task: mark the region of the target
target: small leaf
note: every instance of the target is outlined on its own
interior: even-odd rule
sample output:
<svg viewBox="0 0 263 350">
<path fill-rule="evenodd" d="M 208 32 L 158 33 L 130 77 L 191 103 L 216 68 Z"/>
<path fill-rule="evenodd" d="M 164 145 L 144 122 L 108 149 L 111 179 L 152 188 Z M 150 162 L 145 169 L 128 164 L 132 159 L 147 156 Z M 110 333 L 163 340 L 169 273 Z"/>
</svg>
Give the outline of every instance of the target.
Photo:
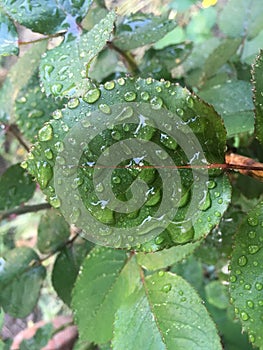
<svg viewBox="0 0 263 350">
<path fill-rule="evenodd" d="M 229 138 L 239 133 L 249 132 L 253 132 L 254 128 L 254 122 L 252 92 L 250 83 L 245 81 L 238 80 L 236 81 L 231 81 L 218 85 L 213 86 L 205 90 L 199 91 L 199 96 L 209 103 L 213 105 L 216 111 L 222 116 L 227 132 L 228 139 Z"/>
<path fill-rule="evenodd" d="M 87 90 L 89 86 L 89 83 L 87 79 L 87 68 L 93 58 L 102 50 L 109 39 L 113 28 L 116 15 L 113 10 L 87 33 L 72 41 L 63 43 L 58 47 L 52 50 L 48 51 L 41 61 L 40 68 L 40 78 L 47 95 L 53 94 L 56 97 L 70 96 L 68 97 L 83 95 Z"/>
<path fill-rule="evenodd" d="M 140 349 L 145 349 L 158 350 L 163 349 L 172 350 L 176 349 L 211 350 L 217 350 L 222 349 L 216 329 L 208 313 L 194 289 L 182 278 L 170 273 L 159 272 L 145 278 L 145 283 L 144 288 L 137 289 L 117 311 L 114 326 L 114 337 L 112 343 L 114 350 L 122 348 L 129 350 L 134 349 L 134 344 Z"/>
<path fill-rule="evenodd" d="M 216 307 L 220 309 L 225 309 L 228 307 L 229 301 L 226 286 L 225 286 L 219 281 L 212 281 L 205 286 L 206 297 L 208 302 Z"/>
<path fill-rule="evenodd" d="M 230 37 L 242 37 L 246 36 L 251 39 L 257 35 L 263 28 L 262 18 L 263 6 L 263 2 L 256 0 L 230 0 L 224 6 L 219 18 L 219 27 L 221 31 L 225 34 Z"/>
<path fill-rule="evenodd" d="M 226 39 L 218 46 L 215 49 L 206 61 L 204 66 L 204 70 L 206 77 L 209 77 L 215 74 L 218 70 L 220 68 L 229 60 L 231 59 L 236 52 L 242 41 L 242 39 L 232 39 L 228 38 L 230 39 Z"/>
<path fill-rule="evenodd" d="M 36 304 L 42 283 L 46 273 L 45 269 L 39 262 L 38 255 L 30 248 L 22 247 L 8 251 L 2 259 L 1 269 L 0 270 L 0 303 L 6 313 L 14 317 L 24 318 L 32 311 Z"/>
<path fill-rule="evenodd" d="M 253 76 L 254 97 L 255 111 L 255 128 L 256 136 L 262 145 L 263 143 L 263 81 L 262 77 L 263 71 L 263 53 L 262 49 L 259 55 L 258 55 L 255 63 L 253 66 L 252 72 Z"/>
<path fill-rule="evenodd" d="M 36 187 L 36 185 L 31 176 L 25 170 L 21 168 L 20 164 L 16 164 L 11 166 L 10 166 L 0 178 L 0 196 L 1 200 L 0 205 L 0 210 L 4 210 L 12 208 L 17 206 L 24 202 L 28 201 L 33 195 Z"/>
<path fill-rule="evenodd" d="M 47 45 L 47 40 L 43 40 L 43 41 L 36 43 L 21 57 L 19 57 L 17 62 L 10 70 L 2 87 L 0 91 L 0 120 L 6 122 L 13 118 L 14 114 L 13 107 L 14 109 L 14 103 L 18 93 L 28 82 L 30 78 L 38 67 L 41 55 L 43 54 L 46 49 Z"/>
<path fill-rule="evenodd" d="M 52 117 L 52 113 L 57 109 L 62 108 L 64 104 L 64 100 L 59 100 L 55 101 L 52 97 L 48 98 L 46 96 L 40 89 L 40 85 L 38 73 L 33 75 L 27 85 L 22 88 L 19 93 L 16 99 L 15 104 L 15 116 L 19 129 L 23 134 L 29 141 L 34 142 L 38 131 L 42 127 L 45 122 L 49 121 Z M 49 155 L 52 157 L 52 154 Z"/>
<path fill-rule="evenodd" d="M 18 44 L 18 34 L 15 26 L 13 22 L 2 12 L 0 7 L 0 56 L 17 55 L 18 55 L 19 51 Z"/>
<path fill-rule="evenodd" d="M 81 244 L 77 242 L 70 246 L 71 247 L 66 247 L 60 252 L 55 261 L 52 273 L 52 284 L 58 295 L 68 306 L 71 302 L 71 292 L 75 283 L 79 270 L 81 264 L 86 255 L 93 245 L 89 241 L 85 241 Z"/>
<path fill-rule="evenodd" d="M 86 341 L 92 341 L 96 343 L 104 343 L 110 340 L 112 337 L 114 316 L 116 311 L 123 301 L 134 289 L 139 280 L 139 275 L 134 258 L 128 262 L 126 253 L 124 251 L 101 248 L 95 248 L 87 257 L 82 267 L 73 292 L 73 298 L 72 305 L 75 312 L 75 318 L 79 331 L 81 340 Z"/>
<path fill-rule="evenodd" d="M 114 39 L 114 44 L 120 49 L 125 51 L 133 49 L 149 44 L 153 43 L 159 40 L 166 34 L 175 28 L 177 24 L 174 20 L 168 20 L 161 17 L 156 17 L 152 15 L 146 15 L 142 13 L 137 13 L 129 16 L 124 19 L 122 23 L 117 26 L 116 31 L 116 36 Z"/>
<path fill-rule="evenodd" d="M 188 243 L 184 245 L 180 246 L 174 246 L 174 247 L 157 252 L 151 253 L 137 253 L 136 257 L 137 263 L 146 269 L 152 271 L 167 267 L 186 258 L 189 255 L 201 244 L 201 240 L 193 243 Z"/>
<path fill-rule="evenodd" d="M 45 254 L 53 252 L 61 246 L 66 242 L 70 234 L 69 227 L 68 223 L 65 220 L 56 210 L 49 210 L 46 214 L 42 215 L 40 221 L 38 228 L 37 246 L 40 252 Z"/>
<path fill-rule="evenodd" d="M 262 233 L 263 211 L 263 202 L 260 202 L 256 207 L 249 212 L 238 229 L 235 239 L 235 245 L 230 264 L 230 293 L 235 309 L 236 314 L 240 320 L 244 330 L 248 331 L 249 335 L 249 339 L 252 344 L 261 348 L 263 347 L 262 327 L 263 323 L 261 309 L 263 306 L 263 287 L 262 268 L 263 252 Z"/>
<path fill-rule="evenodd" d="M 3 0 L 2 5 L 7 13 L 16 21 L 26 27 L 31 29 L 33 31 L 45 34 L 51 34 L 65 28 L 73 29 L 77 30 L 77 22 L 80 22 L 87 12 L 92 3 L 92 0 L 77 1 L 63 0 L 50 0 L 46 1 L 36 0 L 33 2 L 26 2 L 22 0 L 19 0 L 15 2 L 11 0 Z"/>
</svg>

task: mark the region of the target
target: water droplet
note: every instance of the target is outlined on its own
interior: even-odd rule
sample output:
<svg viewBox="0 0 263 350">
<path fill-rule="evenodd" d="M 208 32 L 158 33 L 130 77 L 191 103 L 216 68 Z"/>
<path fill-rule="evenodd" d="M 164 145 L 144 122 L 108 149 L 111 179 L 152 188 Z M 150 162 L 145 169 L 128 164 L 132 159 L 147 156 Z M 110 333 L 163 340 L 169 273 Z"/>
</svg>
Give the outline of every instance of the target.
<svg viewBox="0 0 263 350">
<path fill-rule="evenodd" d="M 149 100 L 150 96 L 148 92 L 142 91 L 140 95 L 142 99 L 142 100 L 147 101 Z"/>
<path fill-rule="evenodd" d="M 214 192 L 215 199 L 216 198 L 217 198 L 221 196 L 220 192 Z"/>
<path fill-rule="evenodd" d="M 159 149 L 160 150 L 156 150 L 155 152 L 158 157 L 159 158 L 163 160 L 167 159 L 168 155 L 166 151 Z"/>
<path fill-rule="evenodd" d="M 208 189 L 212 189 L 216 187 L 216 182 L 212 180 L 208 180 L 210 181 L 207 181 L 207 185 Z"/>
<path fill-rule="evenodd" d="M 79 186 L 83 184 L 83 179 L 79 177 L 76 177 L 76 179 L 75 177 L 71 186 L 73 189 L 77 189 Z"/>
<path fill-rule="evenodd" d="M 116 184 L 119 184 L 121 182 L 121 178 L 117 176 L 115 176 L 112 178 L 112 182 Z"/>
<path fill-rule="evenodd" d="M 62 91 L 63 87 L 63 85 L 59 83 L 55 83 L 57 84 L 53 84 L 51 87 L 51 91 L 54 96 L 59 96 L 61 91 Z"/>
<path fill-rule="evenodd" d="M 163 270 L 162 270 L 158 272 L 158 275 L 161 277 L 163 277 L 165 273 L 164 272 Z"/>
<path fill-rule="evenodd" d="M 172 286 L 169 282 L 168 284 L 164 285 L 162 289 L 165 293 L 167 293 L 171 290 Z"/>
<path fill-rule="evenodd" d="M 48 79 L 49 81 L 50 75 L 54 69 L 54 66 L 49 64 L 45 64 L 43 68 L 44 70 L 44 77 L 47 81 Z"/>
<path fill-rule="evenodd" d="M 61 141 L 57 141 L 59 142 L 56 142 L 54 146 L 57 152 L 62 152 L 64 149 L 64 143 Z"/>
<path fill-rule="evenodd" d="M 211 197 L 209 192 L 206 192 L 205 196 L 204 197 L 200 202 L 198 206 L 199 209 L 203 211 L 204 211 L 210 208 L 212 203 L 211 201 Z"/>
<path fill-rule="evenodd" d="M 67 107 L 71 109 L 73 109 L 77 108 L 80 102 L 78 98 L 72 98 L 72 100 L 71 98 L 67 104 Z"/>
<path fill-rule="evenodd" d="M 247 220 L 249 225 L 252 226 L 257 226 L 258 224 L 258 219 L 255 217 L 249 217 Z"/>
<path fill-rule="evenodd" d="M 100 193 L 104 191 L 104 187 L 102 183 L 100 183 L 96 185 L 95 190 Z"/>
<path fill-rule="evenodd" d="M 37 164 L 38 173 L 37 174 L 37 180 L 39 183 L 42 189 L 46 188 L 50 180 L 52 179 L 53 173 L 51 166 L 47 162 L 39 161 Z"/>
<path fill-rule="evenodd" d="M 245 321 L 247 321 L 249 319 L 249 315 L 246 313 L 247 312 L 241 311 L 240 315 L 242 320 Z"/>
<path fill-rule="evenodd" d="M 263 284 L 258 282 L 255 284 L 255 288 L 259 291 L 261 291 L 263 288 Z"/>
<path fill-rule="evenodd" d="M 263 300 L 259 300 L 258 303 L 259 306 L 263 306 Z"/>
<path fill-rule="evenodd" d="M 125 79 L 123 78 L 119 78 L 117 81 L 117 83 L 121 86 L 125 85 Z"/>
<path fill-rule="evenodd" d="M 192 96 L 188 96 L 187 95 L 186 100 L 188 107 L 192 108 L 194 106 L 194 102 L 192 98 L 190 97 Z"/>
<path fill-rule="evenodd" d="M 154 97 L 150 100 L 150 104 L 152 108 L 152 109 L 156 110 L 161 109 L 161 108 L 163 104 L 163 100 L 159 97 L 156 96 Z"/>
<path fill-rule="evenodd" d="M 164 146 L 172 150 L 175 150 L 176 149 L 178 145 L 176 141 L 171 137 L 165 134 L 161 134 L 160 141 Z"/>
<path fill-rule="evenodd" d="M 96 102 L 99 99 L 101 92 L 99 89 L 95 88 L 96 89 L 92 89 L 86 92 L 84 96 L 83 95 L 83 100 L 86 102 L 91 104 Z"/>
<path fill-rule="evenodd" d="M 113 131 L 112 130 L 111 135 L 114 140 L 120 140 L 121 138 L 121 133 L 117 131 Z"/>
<path fill-rule="evenodd" d="M 247 283 L 244 285 L 244 289 L 246 290 L 250 290 L 251 288 L 251 284 Z"/>
<path fill-rule="evenodd" d="M 52 196 L 54 197 L 50 197 L 49 200 L 50 204 L 55 208 L 59 208 L 61 206 L 61 202 L 57 196 Z"/>
<path fill-rule="evenodd" d="M 114 89 L 115 85 L 115 82 L 113 81 L 109 81 L 104 84 L 104 88 L 107 90 L 111 90 Z"/>
<path fill-rule="evenodd" d="M 239 266 L 243 266 L 242 267 L 246 265 L 247 263 L 247 257 L 244 255 L 243 255 L 238 258 L 238 262 Z"/>
<path fill-rule="evenodd" d="M 219 203 L 217 204 L 222 204 L 223 203 L 223 199 L 221 198 L 219 198 L 217 202 Z"/>
<path fill-rule="evenodd" d="M 44 153 L 47 159 L 51 160 L 53 157 L 53 153 L 51 149 L 49 148 L 45 150 Z"/>
<path fill-rule="evenodd" d="M 153 83 L 153 79 L 150 77 L 149 76 L 146 80 L 146 84 L 149 85 Z"/>
<path fill-rule="evenodd" d="M 136 94 L 134 91 L 129 91 L 125 93 L 124 96 L 125 101 L 130 102 L 135 100 L 137 95 Z"/>
<path fill-rule="evenodd" d="M 231 283 L 237 282 L 236 281 L 237 279 L 235 275 L 231 275 L 229 279 Z"/>
<path fill-rule="evenodd" d="M 160 235 L 156 237 L 155 240 L 154 240 L 157 245 L 159 245 L 163 243 L 164 241 L 164 237 Z"/>
<path fill-rule="evenodd" d="M 252 300 L 248 300 L 247 302 L 247 306 L 250 308 L 254 308 L 254 302 Z"/>
<path fill-rule="evenodd" d="M 254 231 L 249 231 L 248 236 L 249 238 L 254 239 L 256 236 L 256 232 Z"/>
<path fill-rule="evenodd" d="M 80 208 L 73 207 L 72 212 L 70 215 L 70 222 L 74 224 L 78 221 L 79 218 L 81 213 L 79 209 Z"/>
<path fill-rule="evenodd" d="M 38 137 L 39 141 L 47 141 L 52 139 L 53 135 L 53 129 L 51 125 L 50 124 L 46 124 L 48 125 L 45 125 L 40 129 L 38 133 Z"/>
<path fill-rule="evenodd" d="M 249 337 L 248 335 L 249 340 L 251 343 L 255 343 L 255 339 L 256 340 L 254 335 L 250 334 L 249 333 Z"/>
<path fill-rule="evenodd" d="M 98 107 L 100 111 L 104 113 L 105 114 L 110 114 L 111 112 L 111 108 L 106 104 L 100 104 Z"/>
<path fill-rule="evenodd" d="M 179 117 L 181 117 L 185 114 L 184 113 L 183 109 L 178 108 L 177 110 L 176 108 L 176 112 Z"/>
<path fill-rule="evenodd" d="M 250 254 L 254 254 L 258 252 L 260 248 L 258 245 L 249 245 L 248 248 L 248 250 Z"/>
<path fill-rule="evenodd" d="M 23 161 L 20 165 L 23 169 L 27 169 L 28 168 L 28 164 L 27 161 Z"/>
<path fill-rule="evenodd" d="M 52 117 L 55 119 L 61 119 L 63 115 L 61 110 L 57 110 L 53 112 Z"/>
<path fill-rule="evenodd" d="M 43 116 L 44 114 L 45 113 L 41 110 L 33 109 L 35 110 L 30 111 L 28 115 L 29 118 L 38 118 Z"/>
<path fill-rule="evenodd" d="M 16 100 L 16 102 L 21 103 L 26 103 L 27 100 L 28 99 L 24 96 L 21 97 Z"/>
</svg>

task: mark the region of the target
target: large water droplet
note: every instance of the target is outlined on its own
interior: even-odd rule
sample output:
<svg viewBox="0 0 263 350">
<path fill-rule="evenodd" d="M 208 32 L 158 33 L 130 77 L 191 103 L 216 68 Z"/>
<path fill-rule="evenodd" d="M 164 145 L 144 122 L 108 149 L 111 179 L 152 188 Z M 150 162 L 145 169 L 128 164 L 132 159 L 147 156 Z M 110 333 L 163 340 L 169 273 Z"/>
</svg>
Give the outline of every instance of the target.
<svg viewBox="0 0 263 350">
<path fill-rule="evenodd" d="M 109 82 L 105 82 L 104 87 L 106 90 L 110 90 L 114 89 L 115 85 L 115 82 L 113 81 L 107 81 Z"/>
<path fill-rule="evenodd" d="M 257 226 L 258 224 L 258 218 L 254 217 L 249 217 L 247 220 L 249 225 L 252 226 Z"/>
<path fill-rule="evenodd" d="M 98 107 L 101 112 L 105 114 L 110 114 L 111 112 L 111 108 L 106 104 L 100 104 Z"/>
<path fill-rule="evenodd" d="M 161 109 L 161 108 L 163 104 L 163 100 L 159 97 L 156 96 L 154 97 L 150 100 L 150 104 L 152 108 L 152 109 L 156 110 Z"/>
<path fill-rule="evenodd" d="M 240 315 L 242 320 L 245 321 L 247 321 L 249 319 L 249 315 L 246 313 L 247 312 L 241 311 Z"/>
<path fill-rule="evenodd" d="M 261 291 L 263 288 L 263 284 L 259 282 L 258 281 L 255 285 L 255 288 L 259 291 Z"/>
<path fill-rule="evenodd" d="M 37 175 L 37 179 L 42 189 L 46 188 L 49 182 L 52 179 L 53 173 L 51 166 L 46 162 L 40 161 L 37 164 L 38 173 Z"/>
<path fill-rule="evenodd" d="M 248 250 L 250 254 L 254 254 L 258 252 L 260 248 L 258 245 L 249 245 L 248 248 Z"/>
<path fill-rule="evenodd" d="M 53 153 L 51 149 L 49 148 L 45 150 L 44 153 L 47 159 L 51 160 L 53 157 Z"/>
<path fill-rule="evenodd" d="M 204 211 L 210 208 L 212 203 L 211 201 L 211 197 L 209 192 L 207 191 L 204 196 L 202 200 L 200 202 L 198 206 L 199 209 L 203 211 Z"/>
<path fill-rule="evenodd" d="M 149 100 L 150 96 L 148 92 L 142 91 L 140 95 L 142 99 L 142 100 L 147 101 Z"/>
<path fill-rule="evenodd" d="M 131 102 L 135 100 L 137 95 L 136 94 L 134 91 L 129 91 L 125 93 L 124 96 L 125 101 L 130 102 Z"/>
<path fill-rule="evenodd" d="M 54 96 L 59 96 L 61 91 L 62 91 L 63 87 L 63 85 L 59 83 L 55 83 L 57 84 L 53 84 L 51 87 L 51 91 Z"/>
<path fill-rule="evenodd" d="M 54 119 L 61 119 L 63 115 L 61 110 L 57 110 L 55 111 L 54 111 L 52 115 Z"/>
<path fill-rule="evenodd" d="M 96 88 L 97 89 L 92 89 L 86 92 L 87 93 L 83 96 L 83 100 L 86 102 L 91 104 L 96 102 L 99 99 L 101 92 L 100 90 Z"/>
<path fill-rule="evenodd" d="M 57 196 L 53 196 L 49 198 L 49 201 L 51 205 L 55 208 L 59 208 L 61 204 L 61 202 Z"/>
<path fill-rule="evenodd" d="M 246 265 L 247 263 L 247 257 L 244 255 L 243 255 L 238 258 L 238 262 L 239 266 L 243 266 L 242 267 Z"/>
<path fill-rule="evenodd" d="M 67 104 L 67 107 L 71 109 L 73 109 L 77 108 L 80 102 L 78 98 L 72 98 L 72 100 L 71 98 Z"/>
<path fill-rule="evenodd" d="M 51 125 L 50 124 L 46 124 L 48 125 L 45 125 L 40 129 L 38 133 L 38 137 L 39 141 L 47 141 L 51 139 L 52 139 L 53 135 L 53 129 Z"/>
<path fill-rule="evenodd" d="M 169 282 L 168 284 L 165 284 L 162 289 L 165 293 L 168 293 L 170 290 L 171 292 L 172 286 Z"/>
</svg>

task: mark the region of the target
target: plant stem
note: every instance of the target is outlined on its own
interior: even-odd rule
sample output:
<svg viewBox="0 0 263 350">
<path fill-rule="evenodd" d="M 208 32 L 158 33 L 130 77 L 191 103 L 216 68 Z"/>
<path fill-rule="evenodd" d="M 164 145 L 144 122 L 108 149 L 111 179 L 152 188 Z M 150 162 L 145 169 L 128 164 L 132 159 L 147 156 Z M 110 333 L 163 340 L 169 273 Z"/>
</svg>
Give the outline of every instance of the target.
<svg viewBox="0 0 263 350">
<path fill-rule="evenodd" d="M 20 41 L 17 43 L 20 45 L 27 45 L 35 43 L 46 40 L 54 38 L 61 36 L 62 36 L 67 32 L 65 31 L 58 33 L 43 37 L 30 41 L 26 42 Z"/>
<path fill-rule="evenodd" d="M 129 69 L 132 74 L 137 74 L 140 72 L 136 62 L 131 54 L 131 53 L 123 51 L 119 48 L 116 46 L 115 46 L 113 42 L 107 42 L 107 44 L 109 48 L 114 50 L 118 53 L 120 54 L 120 55 L 124 60 L 128 69 Z"/>
<path fill-rule="evenodd" d="M 4 211 L 1 213 L 0 211 L 0 221 L 4 219 L 9 217 L 11 215 L 19 215 L 26 214 L 32 212 L 36 212 L 41 210 L 50 209 L 51 207 L 52 206 L 48 203 L 39 203 L 41 204 L 22 206 L 17 208 L 13 208 L 9 210 Z"/>
<path fill-rule="evenodd" d="M 21 134 L 18 128 L 15 124 L 12 124 L 7 127 L 7 132 L 11 133 L 25 149 L 28 153 L 30 149 L 30 148 L 23 139 Z"/>
</svg>

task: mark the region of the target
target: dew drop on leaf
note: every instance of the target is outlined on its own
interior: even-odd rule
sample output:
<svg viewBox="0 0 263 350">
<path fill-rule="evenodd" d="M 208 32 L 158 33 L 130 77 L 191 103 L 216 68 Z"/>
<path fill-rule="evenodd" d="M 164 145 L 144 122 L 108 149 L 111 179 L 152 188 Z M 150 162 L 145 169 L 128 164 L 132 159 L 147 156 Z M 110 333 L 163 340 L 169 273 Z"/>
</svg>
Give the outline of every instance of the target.
<svg viewBox="0 0 263 350">
<path fill-rule="evenodd" d="M 104 87 L 106 90 L 110 90 L 114 89 L 115 85 L 115 82 L 113 81 L 107 81 L 109 82 L 105 82 Z"/>
<path fill-rule="evenodd" d="M 249 245 L 248 248 L 248 250 L 250 254 L 254 254 L 258 252 L 260 248 L 258 245 Z"/>
<path fill-rule="evenodd" d="M 154 97 L 150 100 L 150 104 L 152 108 L 152 109 L 156 110 L 161 109 L 163 104 L 163 100 L 159 97 L 156 96 Z"/>
<path fill-rule="evenodd" d="M 100 104 L 98 107 L 101 112 L 105 114 L 110 114 L 111 112 L 111 108 L 106 104 Z"/>
<path fill-rule="evenodd" d="M 131 102 L 135 100 L 137 95 L 136 94 L 134 91 L 129 91 L 125 93 L 124 96 L 124 100 L 128 102 Z"/>
<path fill-rule="evenodd" d="M 80 102 L 78 98 L 72 98 L 72 100 L 71 98 L 67 104 L 67 107 L 71 109 L 73 109 L 77 108 Z"/>
<path fill-rule="evenodd" d="M 258 219 L 255 217 L 249 217 L 247 220 L 249 225 L 252 226 L 257 226 L 258 224 Z"/>
<path fill-rule="evenodd" d="M 51 125 L 49 123 L 48 125 L 44 125 L 39 131 L 38 133 L 38 137 L 39 141 L 47 141 L 52 139 L 53 135 L 53 129 Z"/>
<path fill-rule="evenodd" d="M 142 91 L 140 95 L 142 99 L 142 100 L 147 101 L 149 100 L 150 96 L 148 92 L 144 91 Z"/>
<path fill-rule="evenodd" d="M 63 115 L 61 110 L 57 110 L 55 111 L 54 111 L 52 115 L 53 119 L 61 119 Z"/>
<path fill-rule="evenodd" d="M 58 208 L 62 205 L 61 204 L 60 200 L 57 196 L 54 196 L 50 197 L 49 201 L 52 206 L 57 209 Z"/>
<path fill-rule="evenodd" d="M 51 166 L 46 162 L 40 161 L 37 164 L 38 171 L 37 178 L 38 181 L 42 189 L 46 188 L 49 182 L 52 179 L 53 173 Z"/>
<path fill-rule="evenodd" d="M 86 92 L 84 96 L 83 95 L 83 100 L 86 102 L 91 104 L 96 102 L 99 99 L 101 92 L 100 90 L 96 88 L 97 89 L 92 89 Z"/>
<path fill-rule="evenodd" d="M 167 293 L 171 290 L 172 286 L 169 282 L 168 284 L 164 285 L 162 289 L 165 293 Z"/>
<path fill-rule="evenodd" d="M 243 255 L 238 258 L 238 262 L 239 266 L 243 267 L 244 266 L 247 264 L 247 257 L 244 255 Z"/>
<path fill-rule="evenodd" d="M 242 310 L 240 314 L 243 321 L 247 321 L 249 319 L 249 315 L 245 312 L 243 311 Z"/>
</svg>

